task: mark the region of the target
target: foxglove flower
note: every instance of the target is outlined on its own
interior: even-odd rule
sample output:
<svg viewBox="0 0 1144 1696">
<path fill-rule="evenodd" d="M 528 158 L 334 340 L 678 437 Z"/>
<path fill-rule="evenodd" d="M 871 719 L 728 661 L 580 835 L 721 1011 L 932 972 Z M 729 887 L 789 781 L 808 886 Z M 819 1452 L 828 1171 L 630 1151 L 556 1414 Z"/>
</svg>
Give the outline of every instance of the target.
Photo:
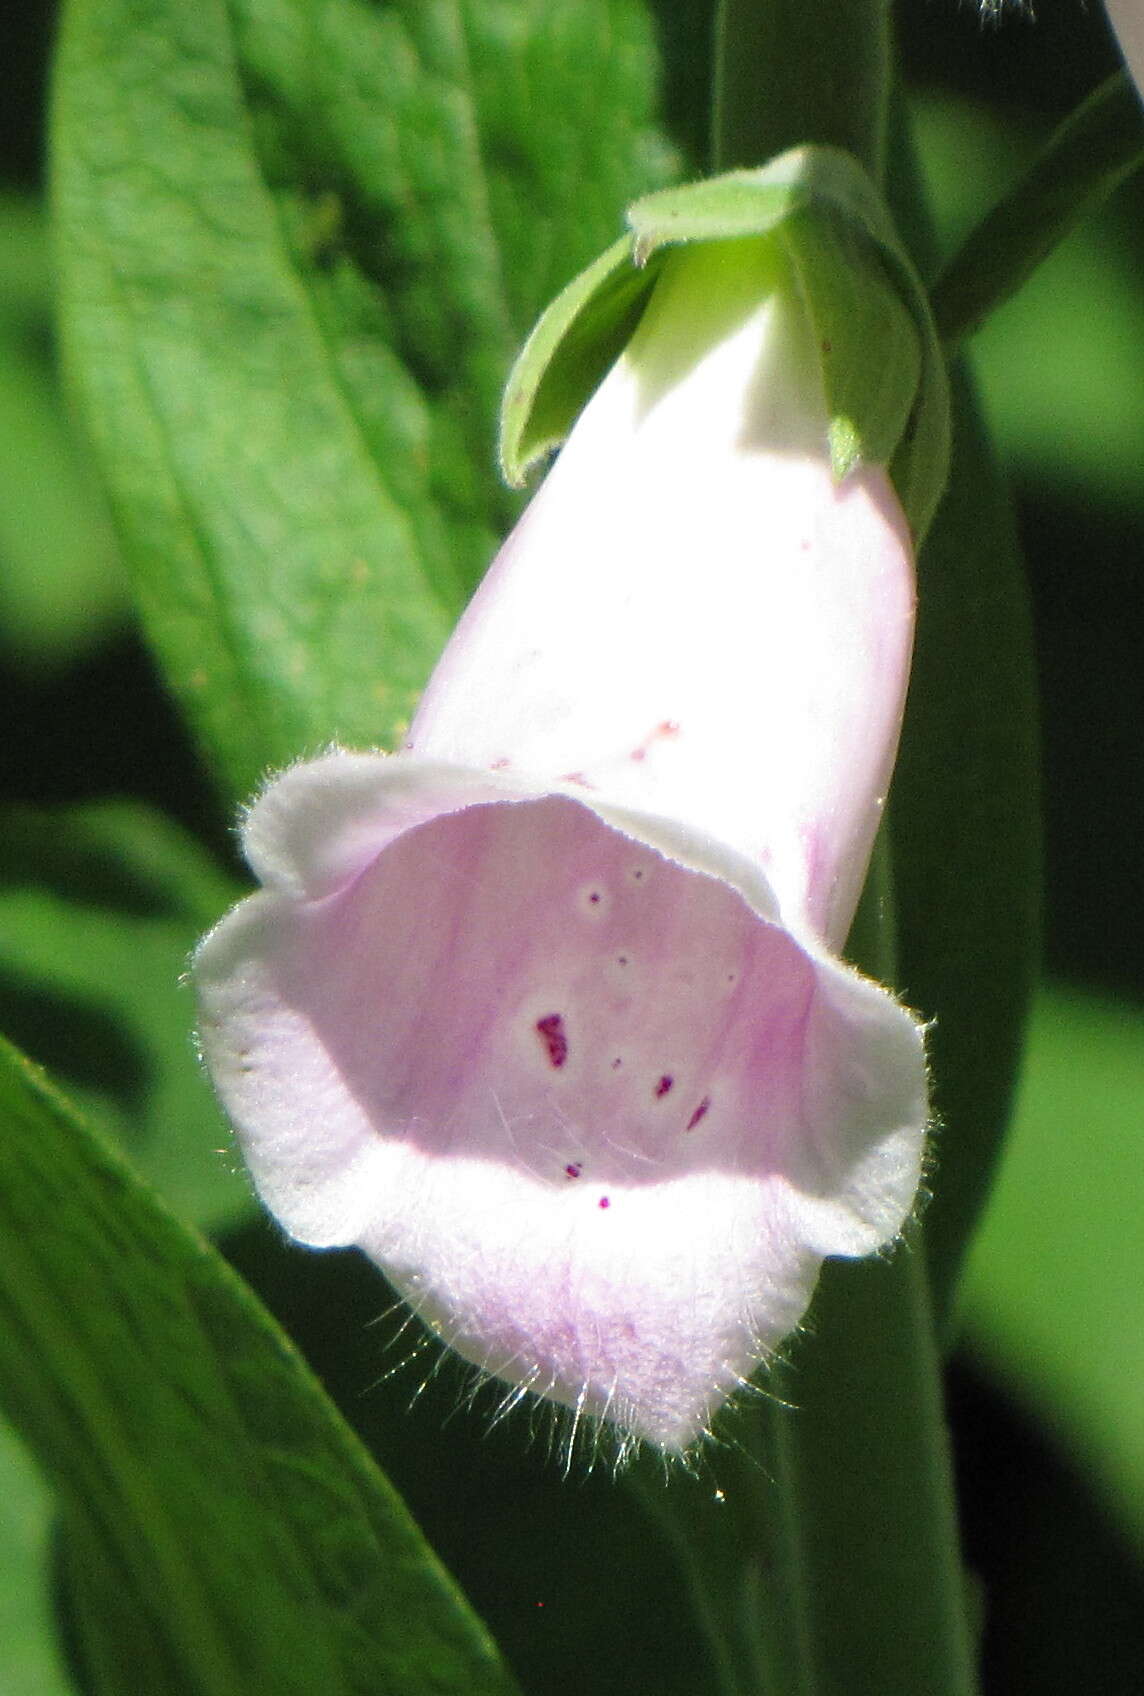
<svg viewBox="0 0 1144 1696">
<path fill-rule="evenodd" d="M 801 1322 L 824 1255 L 868 1255 L 899 1234 L 917 1192 L 927 1107 L 922 1037 L 910 1013 L 841 960 L 891 777 L 911 650 L 914 592 L 909 532 L 884 470 L 868 465 L 838 482 L 829 457 L 821 340 L 782 253 L 763 240 L 673 250 L 631 340 L 599 387 L 454 633 L 399 754 L 332 752 L 278 776 L 247 815 L 244 848 L 262 886 L 214 929 L 196 956 L 204 1051 L 263 1199 L 291 1236 L 307 1245 L 360 1245 L 441 1338 L 488 1373 L 675 1452 L 706 1430 L 717 1407 Z"/>
</svg>

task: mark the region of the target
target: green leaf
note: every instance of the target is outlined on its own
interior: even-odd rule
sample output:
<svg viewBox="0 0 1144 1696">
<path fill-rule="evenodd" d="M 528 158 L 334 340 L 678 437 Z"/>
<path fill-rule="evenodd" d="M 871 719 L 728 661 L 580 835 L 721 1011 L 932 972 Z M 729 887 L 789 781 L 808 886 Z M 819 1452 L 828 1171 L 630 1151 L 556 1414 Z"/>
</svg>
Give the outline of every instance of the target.
<svg viewBox="0 0 1144 1696">
<path fill-rule="evenodd" d="M 0 189 L 0 335 L 9 336 L 44 324 L 50 312 L 51 279 L 46 225 L 40 206 L 32 196 Z"/>
<path fill-rule="evenodd" d="M 1119 1523 L 1144 1550 L 1144 1299 L 1140 1251 L 1144 1188 L 1141 1135 L 1144 1124 L 1144 1054 L 1140 1008 L 1061 985 L 1049 985 L 1035 1001 L 1024 1072 L 1011 1134 L 983 1223 L 968 1262 L 964 1299 L 969 1345 L 1083 1462 Z"/>
<path fill-rule="evenodd" d="M 142 1668 L 150 1690 L 207 1696 L 243 1696 L 254 1687 L 285 1696 L 508 1692 L 514 1687 L 490 1643 L 394 1495 L 277 1327 L 208 1245 L 178 1224 L 18 1054 L 0 1048 L 0 1217 L 5 1276 L 0 1292 L 0 1400 L 62 1497 L 80 1652 L 101 1696 L 138 1696 Z"/>
<path fill-rule="evenodd" d="M 931 291 L 935 321 L 943 343 L 950 349 L 975 332 L 989 314 L 1019 290 L 1058 243 L 1114 193 L 1121 183 L 1144 164 L 1144 119 L 1136 86 L 1128 75 L 1120 71 L 1099 87 L 1053 134 L 1030 167 L 985 216 L 940 273 Z"/>
<path fill-rule="evenodd" d="M 1025 283 L 1017 299 L 997 311 L 974 337 L 973 354 L 984 403 L 1001 457 L 1019 478 L 1048 480 L 1074 500 L 1135 509 L 1141 497 L 1138 443 L 1144 439 L 1144 298 L 1139 287 L 1135 254 L 1140 222 L 1136 192 L 1124 192 L 1065 239 Z M 930 97 L 915 105 L 913 116 L 926 177 L 932 184 L 946 247 L 987 214 L 996 194 L 998 160 L 1005 157 L 1019 171 L 1032 161 L 1046 138 L 1035 130 L 965 102 Z"/>
<path fill-rule="evenodd" d="M 46 227 L 32 199 L 0 195 L 0 649 L 17 666 L 59 666 L 75 657 L 127 617 L 127 589 L 105 509 L 88 463 L 66 415 L 50 356 L 50 291 Z"/>
<path fill-rule="evenodd" d="M 632 0 L 577 0 L 559 12 L 518 0 L 478 5 L 455 0 L 328 0 L 203 0 L 73 0 L 64 19 L 56 79 L 54 158 L 65 343 L 159 657 L 233 794 L 248 795 L 265 769 L 329 742 L 393 744 L 456 614 L 515 509 L 492 472 L 498 390 L 523 321 L 600 244 L 603 212 L 664 177 L 668 161 L 649 124 L 655 61 L 646 16 Z"/>
<path fill-rule="evenodd" d="M 139 1167 L 182 1217 L 213 1230 L 238 1221 L 252 1204 L 231 1148 L 231 1136 L 192 1048 L 193 995 L 182 979 L 193 944 L 241 892 L 179 827 L 137 804 L 103 803 L 45 812 L 13 807 L 0 814 L 0 1023 L 43 1063 L 52 1067 L 96 1121 L 118 1137 Z"/>
<path fill-rule="evenodd" d="M 25 1449 L 4 1421 L 0 1418 L 0 1639 L 4 1690 L 14 1696 L 70 1696 L 74 1686 L 66 1675 L 55 1636 L 48 1591 L 50 1550 L 51 1498 Z"/>
<path fill-rule="evenodd" d="M 984 1199 L 1008 1118 L 1021 1050 L 1025 1017 L 1038 962 L 1041 873 L 1039 763 L 1036 686 L 1027 595 L 1011 506 L 985 440 L 965 377 L 954 384 L 956 430 L 949 486 L 919 561 L 918 619 L 913 674 L 889 811 L 898 924 L 898 992 L 932 1024 L 928 1043 L 933 1079 L 933 1197 L 923 1216 L 936 1311 L 943 1325 L 948 1322 L 961 1260 Z"/>
</svg>

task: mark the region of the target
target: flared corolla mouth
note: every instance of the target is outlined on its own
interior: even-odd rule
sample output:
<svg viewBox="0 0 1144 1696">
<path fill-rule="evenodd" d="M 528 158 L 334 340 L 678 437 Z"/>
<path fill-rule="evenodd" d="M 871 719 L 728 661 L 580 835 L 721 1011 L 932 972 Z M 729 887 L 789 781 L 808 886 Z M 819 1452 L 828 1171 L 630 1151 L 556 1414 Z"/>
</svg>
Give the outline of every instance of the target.
<svg viewBox="0 0 1144 1696">
<path fill-rule="evenodd" d="M 278 992 L 306 1018 L 377 1135 L 413 1141 L 428 1154 L 506 1162 L 549 1182 L 645 1184 L 705 1166 L 741 1172 L 782 1167 L 788 1138 L 803 1135 L 805 1056 L 810 1026 L 821 1017 L 814 964 L 784 929 L 753 912 L 738 891 L 711 876 L 690 871 L 603 822 L 585 805 L 556 794 L 513 804 L 482 803 L 417 826 L 398 839 L 345 889 L 297 916 L 293 946 L 278 959 Z"/>
<path fill-rule="evenodd" d="M 799 1321 L 822 1253 L 862 1253 L 897 1232 L 915 1191 L 920 1044 L 914 1022 L 890 997 L 785 930 L 762 883 L 764 913 L 730 879 L 686 865 L 570 794 L 485 797 L 410 823 L 407 807 L 383 848 L 307 899 L 272 891 L 251 898 L 211 935 L 198 956 L 204 1047 L 262 1196 L 291 1233 L 306 1243 L 359 1243 L 461 1354 L 509 1381 L 626 1424 L 664 1446 L 680 1446 L 701 1431 L 710 1409 Z M 680 851 L 717 861 L 716 849 L 682 835 Z M 671 834 L 665 821 L 649 821 L 649 836 Z"/>
</svg>

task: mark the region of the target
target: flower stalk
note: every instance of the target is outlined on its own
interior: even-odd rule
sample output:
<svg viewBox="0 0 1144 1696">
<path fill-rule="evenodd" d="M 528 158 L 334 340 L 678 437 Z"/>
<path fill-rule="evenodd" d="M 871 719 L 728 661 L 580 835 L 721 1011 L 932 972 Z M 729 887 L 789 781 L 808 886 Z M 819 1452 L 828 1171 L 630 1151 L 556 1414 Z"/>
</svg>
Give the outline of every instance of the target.
<svg viewBox="0 0 1144 1696">
<path fill-rule="evenodd" d="M 863 1688 L 885 1696 L 971 1696 L 976 1687 L 940 1377 L 919 1219 L 889 1261 L 826 1265 L 805 1335 L 765 1378 L 766 1399 L 743 1410 L 737 1444 L 712 1469 L 715 1480 L 673 1479 L 665 1487 L 645 1474 L 638 1482 L 647 1507 L 671 1532 L 709 1632 L 722 1696 L 744 1696 L 762 1688 L 781 1696 L 844 1696 Z M 723 0 L 717 31 L 715 155 L 722 165 L 748 164 L 810 138 L 849 147 L 881 180 L 889 87 L 887 7 L 880 4 L 830 10 L 793 4 Z M 894 982 L 893 881 L 888 832 L 882 832 L 847 952 L 883 981 Z"/>
<path fill-rule="evenodd" d="M 716 19 L 713 154 L 715 170 L 755 165 L 791 147 L 811 143 L 837 147 L 854 155 L 879 182 L 885 161 L 891 66 L 890 19 L 888 0 L 847 0 L 839 5 L 806 4 L 804 0 L 721 0 Z"/>
</svg>

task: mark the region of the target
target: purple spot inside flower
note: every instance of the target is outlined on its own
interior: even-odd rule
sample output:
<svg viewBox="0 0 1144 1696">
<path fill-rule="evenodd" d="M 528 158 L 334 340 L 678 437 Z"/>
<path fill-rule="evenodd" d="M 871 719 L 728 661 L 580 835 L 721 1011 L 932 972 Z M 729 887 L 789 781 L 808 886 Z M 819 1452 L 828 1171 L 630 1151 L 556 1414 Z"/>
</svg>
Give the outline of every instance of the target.
<svg viewBox="0 0 1144 1696">
<path fill-rule="evenodd" d="M 612 1069 L 617 1070 L 621 1068 L 623 1063 L 621 1057 L 615 1057 L 612 1062 Z"/>
<path fill-rule="evenodd" d="M 701 1101 L 692 1114 L 686 1127 L 687 1132 L 695 1129 L 707 1114 L 711 1105 L 711 1099 L 708 1094 Z"/>
<path fill-rule="evenodd" d="M 674 1080 L 670 1074 L 665 1074 L 660 1076 L 655 1086 L 654 1093 L 657 1099 L 664 1097 L 672 1089 Z"/>
<path fill-rule="evenodd" d="M 568 1041 L 562 1014 L 554 1013 L 543 1017 L 536 1022 L 536 1029 L 543 1041 L 550 1064 L 555 1068 L 560 1068 L 566 1063 L 568 1052 Z"/>
<path fill-rule="evenodd" d="M 606 1209 L 610 1207 L 610 1198 L 607 1196 L 601 1196 L 598 1203 L 599 1209 Z"/>
<path fill-rule="evenodd" d="M 564 1168 L 565 1176 L 571 1179 L 579 1178 L 582 1171 L 582 1165 L 578 1162 L 569 1162 Z"/>
<path fill-rule="evenodd" d="M 591 904 L 599 904 L 601 897 L 599 891 L 592 891 L 589 896 L 589 900 Z"/>
</svg>

